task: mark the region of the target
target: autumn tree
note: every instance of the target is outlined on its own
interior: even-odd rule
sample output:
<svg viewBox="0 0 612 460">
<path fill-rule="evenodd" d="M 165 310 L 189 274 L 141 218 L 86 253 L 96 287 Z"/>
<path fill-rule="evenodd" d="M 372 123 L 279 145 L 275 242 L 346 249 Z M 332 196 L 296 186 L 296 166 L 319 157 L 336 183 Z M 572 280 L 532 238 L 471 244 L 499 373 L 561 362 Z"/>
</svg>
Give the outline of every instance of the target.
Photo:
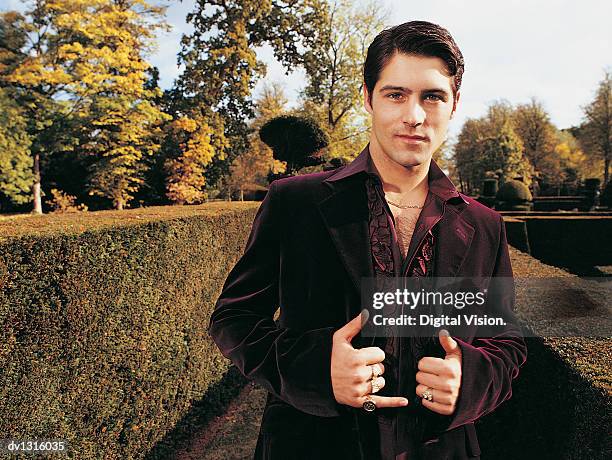
<svg viewBox="0 0 612 460">
<path fill-rule="evenodd" d="M 66 122 L 70 112 L 66 102 L 58 100 L 65 84 L 64 79 L 50 68 L 53 60 L 51 49 L 57 50 L 57 40 L 52 40 L 53 35 L 45 9 L 46 3 L 42 1 L 36 1 L 25 16 L 13 10 L 0 14 L 0 85 L 4 90 L 6 95 L 17 102 L 26 121 L 27 132 L 31 141 L 29 151 L 32 158 L 31 193 L 34 213 L 42 214 L 41 187 L 41 162 L 52 152 L 60 150 L 73 143 L 67 133 Z"/>
<path fill-rule="evenodd" d="M 206 179 L 204 174 L 207 166 L 212 161 L 216 151 L 223 150 L 224 145 L 214 144 L 223 140 L 215 136 L 212 129 L 204 119 L 194 119 L 187 117 L 182 117 L 170 123 L 165 149 L 170 152 L 174 152 L 174 157 L 170 153 L 165 161 L 167 197 L 173 202 L 179 204 L 192 204 L 204 201 L 207 197 L 205 190 Z"/>
<path fill-rule="evenodd" d="M 5 205 L 20 205 L 31 201 L 31 187 L 33 183 L 32 158 L 30 154 L 31 139 L 27 131 L 27 122 L 17 103 L 10 98 L 4 89 L 0 88 L 0 208 L 3 202 Z"/>
<path fill-rule="evenodd" d="M 484 138 L 481 148 L 482 159 L 485 166 L 485 171 L 491 171 L 496 172 L 498 177 L 502 183 L 506 181 L 520 177 L 523 183 L 527 185 L 531 185 L 531 169 L 529 164 L 523 154 L 523 147 L 521 139 L 515 132 L 511 124 L 507 120 L 494 130 L 491 134 Z"/>
<path fill-rule="evenodd" d="M 521 104 L 515 107 L 512 114 L 514 130 L 521 138 L 524 148 L 524 153 L 536 170 L 544 169 L 547 160 L 554 151 L 556 143 L 556 128 L 551 122 L 548 114 L 540 102 L 533 97 L 528 104 Z"/>
<path fill-rule="evenodd" d="M 600 172 L 599 165 L 589 160 L 588 156 L 583 151 L 579 142 L 569 130 L 559 130 L 556 134 L 556 144 L 554 149 L 555 157 L 559 163 L 560 175 L 559 180 L 554 184 L 558 187 L 566 186 L 571 193 L 576 193 L 581 183 L 584 179 L 597 176 Z"/>
<path fill-rule="evenodd" d="M 270 119 L 288 112 L 287 106 L 288 100 L 282 85 L 276 82 L 265 82 L 262 87 L 261 91 L 254 103 L 254 117 L 249 125 L 252 131 L 256 131 L 260 129 L 262 125 Z"/>
<path fill-rule="evenodd" d="M 467 119 L 464 124 L 458 136 L 457 141 L 454 146 L 453 157 L 458 180 L 462 192 L 466 194 L 473 194 L 478 187 L 483 178 L 484 174 L 483 168 L 477 167 L 480 157 L 480 142 L 484 135 L 483 130 L 483 121 L 476 119 Z"/>
<path fill-rule="evenodd" d="M 251 93 L 258 79 L 265 75 L 265 65 L 257 59 L 256 48 L 265 44 L 271 45 L 277 59 L 289 70 L 302 62 L 301 48 L 308 49 L 317 38 L 320 13 L 323 9 L 324 0 L 297 0 L 290 2 L 281 2 L 269 0 L 197 0 L 194 11 L 187 15 L 187 22 L 193 26 L 193 32 L 182 37 L 179 61 L 185 69 L 175 85 L 175 105 L 185 116 L 201 116 L 212 126 L 214 135 L 226 137 L 227 141 L 223 151 L 218 151 L 206 173 L 209 184 L 215 185 L 220 178 L 229 174 L 229 168 L 235 158 L 250 148 L 248 120 L 254 116 Z M 216 116 L 221 123 L 211 121 Z"/>
<path fill-rule="evenodd" d="M 603 159 L 603 170 L 604 188 L 610 179 L 610 162 L 612 158 L 612 74 L 606 70 L 603 80 L 599 84 L 595 97 L 591 103 L 583 107 L 584 115 L 584 121 L 580 129 L 580 139 L 586 151 L 594 157 Z"/>
<path fill-rule="evenodd" d="M 277 174 L 285 172 L 285 163 L 275 159 L 271 148 L 262 141 L 259 135 L 260 128 L 270 120 L 285 113 L 288 100 L 281 85 L 277 83 L 265 83 L 259 95 L 255 101 L 254 108 L 255 117 L 249 122 L 249 127 L 252 131 L 249 135 L 249 148 L 234 159 L 230 167 L 229 175 L 225 177 L 223 189 L 229 198 L 237 191 L 241 201 L 244 197 L 244 191 L 249 189 L 253 190 L 264 188 L 267 184 L 267 180 L 270 173 Z"/>
<path fill-rule="evenodd" d="M 236 157 L 230 168 L 230 172 L 225 181 L 225 185 L 229 198 L 236 190 L 239 194 L 239 199 L 244 201 L 244 190 L 258 190 L 265 189 L 264 184 L 266 181 L 269 173 L 274 173 L 284 172 L 285 169 L 282 163 L 274 159 L 272 149 L 257 137 L 253 135 L 249 150 Z"/>
<path fill-rule="evenodd" d="M 470 194 L 479 192 L 483 180 L 488 177 L 496 177 L 502 181 L 521 177 L 526 185 L 530 185 L 532 181 L 532 168 L 523 151 L 523 144 L 521 139 L 514 130 L 513 121 L 513 108 L 508 102 L 498 101 L 489 107 L 486 116 L 476 119 L 468 119 L 463 126 L 454 149 L 454 158 L 457 174 L 464 192 Z"/>
<path fill-rule="evenodd" d="M 30 39 L 23 42 L 21 48 L 15 48 L 17 41 L 12 44 L 13 51 L 19 58 L 3 70 L 3 82 L 17 89 L 24 98 L 35 98 L 46 102 L 54 116 L 43 116 L 34 135 L 33 147 L 35 176 L 41 152 L 78 148 L 81 152 L 96 157 L 90 172 L 89 193 L 109 198 L 116 209 L 121 209 L 127 204 L 142 181 L 141 158 L 158 149 L 159 126 L 166 117 L 153 102 L 161 90 L 146 88 L 148 64 L 144 58 L 153 50 L 156 31 L 167 27 L 163 19 L 165 8 L 156 6 L 145 0 L 35 0 L 24 17 L 12 22 L 16 35 L 25 35 Z M 76 130 L 59 130 L 60 122 L 70 119 Z M 63 146 L 49 145 L 50 132 L 59 135 L 54 137 L 63 141 Z M 40 198 L 35 192 L 35 209 L 40 209 Z"/>
<path fill-rule="evenodd" d="M 573 128 L 558 130 L 557 137 L 557 144 L 555 148 L 559 156 L 564 167 L 573 168 L 577 169 L 580 180 L 600 176 L 603 170 L 603 159 L 591 158 L 583 149 L 582 142 L 575 136 Z"/>
<path fill-rule="evenodd" d="M 305 53 L 304 68 L 308 78 L 308 84 L 302 94 L 304 107 L 301 114 L 315 117 L 330 139 L 328 157 L 351 157 L 360 151 L 367 139 L 369 120 L 362 109 L 363 67 L 368 47 L 374 37 L 383 27 L 388 14 L 379 2 L 369 1 L 356 4 L 347 0 L 334 0 L 329 2 L 326 13 L 321 16 L 324 20 L 319 33 L 321 38 Z"/>
</svg>

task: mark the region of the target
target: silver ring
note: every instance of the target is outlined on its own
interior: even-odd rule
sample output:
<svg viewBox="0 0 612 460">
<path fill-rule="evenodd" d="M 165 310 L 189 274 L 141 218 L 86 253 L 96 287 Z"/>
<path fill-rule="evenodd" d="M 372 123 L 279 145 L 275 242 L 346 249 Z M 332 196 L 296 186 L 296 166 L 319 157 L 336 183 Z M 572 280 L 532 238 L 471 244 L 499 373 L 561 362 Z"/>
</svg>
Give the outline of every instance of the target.
<svg viewBox="0 0 612 460">
<path fill-rule="evenodd" d="M 427 401 L 433 402 L 433 394 L 430 387 L 426 387 L 428 388 L 421 394 L 422 399 L 429 400 Z"/>
<path fill-rule="evenodd" d="M 371 379 L 374 379 L 378 377 L 382 374 L 380 365 L 376 363 L 376 364 L 371 365 L 371 369 L 372 373 L 371 375 Z"/>
<path fill-rule="evenodd" d="M 371 380 L 372 391 L 370 392 L 373 394 L 378 392 L 382 386 L 380 383 L 381 383 L 381 377 L 377 377 Z"/>
</svg>

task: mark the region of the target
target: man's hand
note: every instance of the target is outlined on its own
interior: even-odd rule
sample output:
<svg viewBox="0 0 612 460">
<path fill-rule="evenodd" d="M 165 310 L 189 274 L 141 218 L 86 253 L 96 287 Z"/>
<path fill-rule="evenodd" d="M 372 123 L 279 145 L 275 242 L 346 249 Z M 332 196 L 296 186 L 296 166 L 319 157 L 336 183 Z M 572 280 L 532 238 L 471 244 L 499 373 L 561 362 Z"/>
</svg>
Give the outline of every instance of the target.
<svg viewBox="0 0 612 460">
<path fill-rule="evenodd" d="M 439 334 L 439 339 L 440 343 L 446 352 L 445 358 L 425 357 L 420 360 L 418 364 L 419 371 L 416 375 L 416 380 L 418 384 L 416 388 L 416 392 L 418 396 L 422 396 L 423 392 L 429 389 L 433 396 L 433 401 L 422 399 L 423 406 L 437 413 L 444 415 L 450 415 L 454 413 L 460 390 L 462 370 L 462 355 L 460 347 L 455 340 L 451 338 L 446 330 L 441 330 Z"/>
<path fill-rule="evenodd" d="M 365 322 L 369 313 L 365 309 L 363 312 L 334 333 L 331 360 L 331 377 L 334 396 L 338 403 L 361 408 L 367 395 L 372 394 L 372 364 L 380 368 L 380 374 L 384 373 L 384 367 L 382 363 L 385 357 L 384 351 L 377 347 L 370 347 L 359 349 L 352 348 L 351 340 L 360 332 L 362 325 L 362 314 Z M 378 408 L 389 407 L 401 407 L 408 405 L 408 399 L 401 397 L 387 397 L 372 395 L 372 399 Z M 377 380 L 381 389 L 384 385 L 384 379 L 381 375 Z"/>
</svg>

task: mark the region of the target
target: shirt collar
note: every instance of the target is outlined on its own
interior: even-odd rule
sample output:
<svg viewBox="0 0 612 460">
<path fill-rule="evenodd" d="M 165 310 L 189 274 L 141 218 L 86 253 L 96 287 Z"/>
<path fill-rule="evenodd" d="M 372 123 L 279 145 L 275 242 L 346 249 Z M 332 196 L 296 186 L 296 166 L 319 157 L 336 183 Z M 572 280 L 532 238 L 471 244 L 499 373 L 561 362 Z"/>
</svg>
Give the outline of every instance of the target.
<svg viewBox="0 0 612 460">
<path fill-rule="evenodd" d="M 444 201 L 450 200 L 454 198 L 458 198 L 468 205 L 470 203 L 458 192 L 450 179 L 444 173 L 433 159 L 431 159 L 428 177 L 429 190 Z M 335 182 L 349 177 L 358 175 L 367 176 L 376 176 L 380 181 L 380 177 L 375 169 L 370 155 L 369 142 L 359 155 L 349 164 L 339 170 L 326 179 L 327 182 Z"/>
</svg>

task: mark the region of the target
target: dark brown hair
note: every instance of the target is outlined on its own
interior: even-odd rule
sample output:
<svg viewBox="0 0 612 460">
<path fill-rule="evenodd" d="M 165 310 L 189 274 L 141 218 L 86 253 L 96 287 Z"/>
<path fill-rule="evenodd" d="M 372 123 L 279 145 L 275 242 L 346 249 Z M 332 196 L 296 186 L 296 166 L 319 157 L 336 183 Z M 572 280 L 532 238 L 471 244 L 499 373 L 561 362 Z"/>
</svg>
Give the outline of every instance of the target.
<svg viewBox="0 0 612 460">
<path fill-rule="evenodd" d="M 373 91 L 383 69 L 390 59 L 397 53 L 409 54 L 440 58 L 445 62 L 449 74 L 454 77 L 452 87 L 454 98 L 460 87 L 464 68 L 464 60 L 461 52 L 448 30 L 438 25 L 424 21 L 410 21 L 384 30 L 378 34 L 369 46 L 364 66 L 364 82 L 367 89 L 370 103 Z"/>
</svg>

